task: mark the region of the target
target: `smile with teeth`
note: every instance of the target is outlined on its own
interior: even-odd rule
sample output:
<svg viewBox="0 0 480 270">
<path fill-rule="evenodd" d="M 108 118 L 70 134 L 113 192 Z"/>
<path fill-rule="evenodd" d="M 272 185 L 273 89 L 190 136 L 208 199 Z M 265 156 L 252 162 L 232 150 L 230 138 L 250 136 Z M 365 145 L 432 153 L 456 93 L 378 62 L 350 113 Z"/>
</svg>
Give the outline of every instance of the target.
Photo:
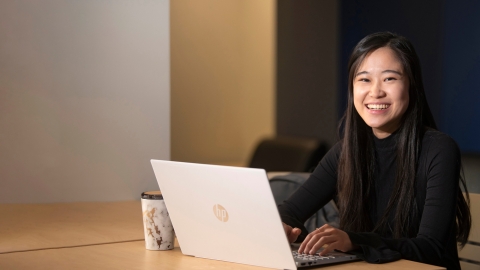
<svg viewBox="0 0 480 270">
<path fill-rule="evenodd" d="M 368 104 L 365 106 L 369 109 L 374 110 L 383 110 L 387 109 L 390 105 L 391 104 Z"/>
</svg>

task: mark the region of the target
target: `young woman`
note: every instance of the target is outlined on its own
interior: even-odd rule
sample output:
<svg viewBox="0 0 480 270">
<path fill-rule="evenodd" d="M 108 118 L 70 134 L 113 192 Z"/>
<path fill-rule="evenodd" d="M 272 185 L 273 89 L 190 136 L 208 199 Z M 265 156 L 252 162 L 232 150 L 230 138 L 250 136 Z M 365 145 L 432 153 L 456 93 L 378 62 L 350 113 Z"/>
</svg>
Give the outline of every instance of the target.
<svg viewBox="0 0 480 270">
<path fill-rule="evenodd" d="M 446 267 L 450 269 L 460 269 L 457 251 L 457 241 L 462 247 L 466 243 L 471 226 L 469 206 L 459 186 L 465 187 L 465 181 L 460 177 L 461 161 L 459 149 L 454 140 L 447 135 L 436 130 L 436 126 L 425 96 L 418 57 L 411 43 L 403 37 L 387 32 L 382 32 L 367 36 L 358 43 L 351 56 L 348 67 L 349 73 L 348 106 L 343 119 L 343 138 L 329 151 L 303 186 L 279 207 L 285 230 L 289 241 L 302 242 L 298 252 L 313 254 L 326 244 L 321 256 L 335 249 L 359 253 L 367 262 L 382 263 L 402 258 Z M 308 218 L 331 199 L 335 199 L 339 207 L 340 229 L 326 225 L 308 234 L 303 224 Z"/>
</svg>

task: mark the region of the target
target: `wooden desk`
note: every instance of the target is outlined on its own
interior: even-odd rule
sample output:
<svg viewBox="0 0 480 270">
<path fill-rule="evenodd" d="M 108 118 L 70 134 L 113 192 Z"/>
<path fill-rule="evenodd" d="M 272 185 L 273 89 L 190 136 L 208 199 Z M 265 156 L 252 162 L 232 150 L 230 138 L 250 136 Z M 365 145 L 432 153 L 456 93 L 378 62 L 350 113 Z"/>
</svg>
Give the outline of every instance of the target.
<svg viewBox="0 0 480 270">
<path fill-rule="evenodd" d="M 140 201 L 129 201 L 127 202 L 107 202 L 97 203 L 93 202 L 71 203 L 41 204 L 0 204 L 0 253 L 41 249 L 78 246 L 96 244 L 118 242 L 144 239 L 142 214 Z"/>
<path fill-rule="evenodd" d="M 173 250 L 167 251 L 150 251 L 145 249 L 145 245 L 143 241 L 129 242 L 79 247 L 73 248 L 51 249 L 26 252 L 20 252 L 4 254 L 0 254 L 0 269 L 143 269 L 147 270 L 151 269 L 174 270 L 207 269 L 218 269 L 253 270 L 270 269 L 265 268 L 191 257 L 183 255 L 178 247 Z M 334 269 L 359 270 L 392 269 L 441 269 L 441 268 L 405 260 L 401 260 L 396 262 L 385 264 L 369 264 L 362 261 L 342 264 L 326 267 L 320 267 L 317 269 L 329 270 Z"/>
<path fill-rule="evenodd" d="M 0 269 L 137 269 L 154 269 L 171 270 L 194 269 L 229 269 L 252 270 L 265 268 L 197 258 L 183 255 L 178 247 L 169 251 L 150 251 L 145 249 L 145 244 L 143 240 L 143 228 L 140 202 L 91 203 L 10 205 L 0 205 Z M 319 269 L 443 269 L 437 267 L 405 260 L 401 260 L 393 263 L 374 265 L 361 261 L 320 268 Z"/>
</svg>

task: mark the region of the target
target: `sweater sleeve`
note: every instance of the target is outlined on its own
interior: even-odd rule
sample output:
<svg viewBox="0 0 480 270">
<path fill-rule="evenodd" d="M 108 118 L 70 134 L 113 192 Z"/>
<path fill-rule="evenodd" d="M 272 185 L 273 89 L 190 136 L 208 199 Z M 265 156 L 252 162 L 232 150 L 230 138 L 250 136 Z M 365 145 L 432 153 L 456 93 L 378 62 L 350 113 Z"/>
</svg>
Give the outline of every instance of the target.
<svg viewBox="0 0 480 270">
<path fill-rule="evenodd" d="M 418 233 L 415 238 L 391 239 L 383 238 L 379 235 L 374 233 L 359 233 L 347 232 L 353 244 L 360 246 L 365 260 L 372 263 L 379 263 L 386 262 L 401 258 L 426 263 L 445 266 L 450 269 L 459 268 L 456 248 L 455 231 L 456 209 L 456 201 L 459 190 L 460 160 L 460 152 L 455 142 L 445 134 L 438 133 L 431 137 L 432 141 L 422 149 L 419 165 L 417 178 L 426 177 L 426 190 L 416 192 L 425 194 L 425 199 L 421 216 Z"/>
<path fill-rule="evenodd" d="M 309 233 L 304 226 L 305 221 L 333 198 L 336 192 L 337 166 L 340 150 L 341 148 L 340 143 L 338 143 L 332 147 L 322 159 L 314 171 L 302 186 L 285 201 L 279 207 L 279 211 L 282 221 L 290 226 L 300 228 L 302 231 L 296 242 L 301 242 Z"/>
</svg>

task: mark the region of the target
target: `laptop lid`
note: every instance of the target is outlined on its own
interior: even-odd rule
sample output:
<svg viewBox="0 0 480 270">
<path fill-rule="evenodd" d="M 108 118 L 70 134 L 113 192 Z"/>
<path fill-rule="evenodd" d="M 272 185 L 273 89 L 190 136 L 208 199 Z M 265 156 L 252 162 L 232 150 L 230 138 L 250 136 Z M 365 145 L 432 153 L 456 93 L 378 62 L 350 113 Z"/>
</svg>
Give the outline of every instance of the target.
<svg viewBox="0 0 480 270">
<path fill-rule="evenodd" d="M 284 231 L 265 171 L 262 169 L 244 168 L 155 160 L 151 160 L 155 175 L 171 218 L 182 253 L 198 257 L 279 269 L 296 269 L 289 244 Z"/>
</svg>

